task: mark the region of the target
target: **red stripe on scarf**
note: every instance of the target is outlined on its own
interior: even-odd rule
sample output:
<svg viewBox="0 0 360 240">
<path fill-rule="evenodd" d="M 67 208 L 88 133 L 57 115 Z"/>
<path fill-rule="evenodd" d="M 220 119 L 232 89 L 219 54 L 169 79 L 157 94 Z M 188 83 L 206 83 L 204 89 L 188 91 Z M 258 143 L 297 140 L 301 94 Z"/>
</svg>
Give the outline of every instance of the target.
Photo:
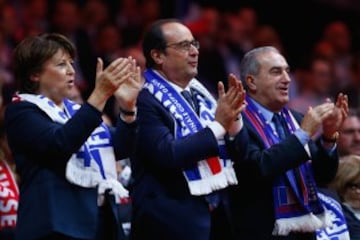
<svg viewBox="0 0 360 240">
<path fill-rule="evenodd" d="M 207 162 L 212 172 L 212 174 L 216 174 L 220 172 L 221 171 L 221 167 L 220 162 L 218 157 L 212 157 L 207 159 Z"/>
<path fill-rule="evenodd" d="M 256 119 L 256 116 L 255 116 L 246 108 L 244 112 L 248 118 L 255 128 L 257 132 L 261 137 L 263 141 L 268 145 L 266 146 L 270 146 L 270 142 L 269 142 L 267 137 L 264 131 L 264 128 L 259 124 L 260 120 Z"/>
</svg>

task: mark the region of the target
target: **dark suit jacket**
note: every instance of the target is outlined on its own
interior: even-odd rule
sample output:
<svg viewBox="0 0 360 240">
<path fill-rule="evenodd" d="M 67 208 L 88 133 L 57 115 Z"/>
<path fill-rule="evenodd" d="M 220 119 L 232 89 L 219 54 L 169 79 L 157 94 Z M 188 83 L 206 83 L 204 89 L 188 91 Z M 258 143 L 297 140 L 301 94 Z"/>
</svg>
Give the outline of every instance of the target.
<svg viewBox="0 0 360 240">
<path fill-rule="evenodd" d="M 348 226 L 350 236 L 352 240 L 355 240 L 360 239 L 360 222 L 358 218 L 355 215 L 349 208 L 349 207 L 343 204 L 342 205 L 343 212 Z"/>
<path fill-rule="evenodd" d="M 231 188 L 231 204 L 237 239 L 257 240 L 278 239 L 271 235 L 275 220 L 274 213 L 272 188 L 274 180 L 280 175 L 290 169 L 295 168 L 309 159 L 307 154 L 303 146 L 295 135 L 290 135 L 283 141 L 266 149 L 261 138 L 256 131 L 244 117 L 244 122 L 249 135 L 249 143 L 246 158 L 241 161 L 237 161 L 235 165 L 239 182 L 237 186 Z M 312 164 L 314 176 L 318 184 L 322 185 L 331 181 L 336 174 L 338 163 L 338 157 L 337 152 L 329 156 L 318 139 L 317 143 L 310 140 L 309 145 L 312 157 Z M 299 123 L 301 116 L 297 113 L 292 112 Z M 279 239 L 295 239 L 294 238 L 280 238 Z"/>
<path fill-rule="evenodd" d="M 98 217 L 97 194 L 97 188 L 83 188 L 69 183 L 65 178 L 65 166 L 72 153 L 76 152 L 102 120 L 100 112 L 88 104 L 84 104 L 74 116 L 64 125 L 54 122 L 34 104 L 26 102 L 18 102 L 7 106 L 5 117 L 6 129 L 9 143 L 16 162 L 16 167 L 21 179 L 20 188 L 20 197 L 16 233 L 16 239 L 34 239 L 55 232 L 78 238 L 91 239 L 95 238 Z M 120 121 L 113 139 L 117 153 L 127 154 L 135 131 L 134 129 L 125 127 L 125 124 Z M 119 160 L 127 155 L 117 155 Z"/>
<path fill-rule="evenodd" d="M 138 116 L 139 130 L 136 145 L 136 154 L 132 159 L 132 165 L 134 181 L 132 196 L 133 206 L 132 239 L 155 239 L 208 240 L 210 232 L 210 215 L 208 205 L 203 196 L 191 196 L 183 172 L 184 168 L 191 166 L 199 160 L 218 155 L 218 146 L 215 136 L 209 128 L 205 128 L 191 136 L 180 139 L 174 139 L 174 119 L 163 105 L 154 98 L 146 89 L 140 93 L 138 100 Z M 235 139 L 236 144 L 245 147 L 246 135 L 242 129 Z M 239 147 L 239 151 L 245 151 Z"/>
</svg>

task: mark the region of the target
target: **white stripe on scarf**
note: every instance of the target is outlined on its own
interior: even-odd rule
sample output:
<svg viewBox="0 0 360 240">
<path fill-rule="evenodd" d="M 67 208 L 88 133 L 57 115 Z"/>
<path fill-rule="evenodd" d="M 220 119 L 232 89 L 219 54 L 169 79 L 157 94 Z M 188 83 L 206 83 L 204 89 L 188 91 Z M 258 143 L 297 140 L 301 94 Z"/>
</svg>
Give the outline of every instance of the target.
<svg viewBox="0 0 360 240">
<path fill-rule="evenodd" d="M 109 130 L 106 125 L 103 123 L 96 128 L 77 152 L 72 155 L 67 163 L 66 170 L 66 177 L 69 182 L 82 187 L 89 188 L 98 187 L 98 192 L 99 196 L 97 204 L 102 205 L 103 201 L 103 196 L 102 196 L 107 189 L 111 189 L 110 193 L 114 194 L 116 202 L 119 203 L 121 198 L 128 198 L 128 192 L 117 179 L 115 157 L 113 148 L 111 145 L 111 139 Z M 55 122 L 64 124 L 71 118 L 66 115 L 77 111 L 81 106 L 69 100 L 64 100 L 64 106 L 68 114 L 66 114 L 52 101 L 43 95 L 23 94 L 19 94 L 20 100 L 30 102 L 36 105 L 44 112 Z M 90 158 L 90 166 L 85 166 L 85 158 Z M 94 156 L 91 152 L 96 152 L 100 158 L 96 157 L 99 163 L 96 162 Z M 105 173 L 103 177 L 101 170 Z M 99 134 L 103 135 L 101 138 Z M 88 151 L 84 151 L 86 148 Z M 103 137 L 105 135 L 108 137 Z"/>
</svg>

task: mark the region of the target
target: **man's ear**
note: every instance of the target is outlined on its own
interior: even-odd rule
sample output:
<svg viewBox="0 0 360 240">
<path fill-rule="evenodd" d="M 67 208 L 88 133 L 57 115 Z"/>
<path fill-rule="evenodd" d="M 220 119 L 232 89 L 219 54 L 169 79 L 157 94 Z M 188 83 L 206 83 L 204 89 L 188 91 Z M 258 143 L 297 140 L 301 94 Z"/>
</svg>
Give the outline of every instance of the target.
<svg viewBox="0 0 360 240">
<path fill-rule="evenodd" d="M 247 76 L 245 80 L 247 86 L 249 90 L 254 91 L 255 91 L 257 87 L 256 86 L 255 79 L 251 76 Z"/>
<path fill-rule="evenodd" d="M 163 62 L 163 54 L 160 50 L 156 49 L 152 49 L 154 50 L 151 50 L 150 54 L 152 58 L 156 64 L 161 65 Z"/>
</svg>

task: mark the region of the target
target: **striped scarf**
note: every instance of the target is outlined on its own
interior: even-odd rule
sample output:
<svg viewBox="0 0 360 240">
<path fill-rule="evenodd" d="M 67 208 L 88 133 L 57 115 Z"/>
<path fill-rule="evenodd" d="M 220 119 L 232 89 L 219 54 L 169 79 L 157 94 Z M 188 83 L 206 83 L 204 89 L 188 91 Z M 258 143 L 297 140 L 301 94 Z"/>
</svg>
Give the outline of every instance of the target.
<svg viewBox="0 0 360 240">
<path fill-rule="evenodd" d="M 280 176 L 274 181 L 273 190 L 275 221 L 275 226 L 273 231 L 273 235 L 287 235 L 291 232 L 313 232 L 316 230 L 330 225 L 330 221 L 328 213 L 320 202 L 317 193 L 317 187 L 313 175 L 310 160 L 301 165 L 296 169 L 290 169 L 284 174 Z M 261 137 L 266 148 L 268 148 L 275 144 L 280 142 L 278 135 L 276 135 L 269 122 L 268 124 L 261 112 L 247 95 L 247 107 L 244 114 L 252 126 Z M 297 122 L 289 110 L 284 108 L 281 113 L 286 121 L 289 132 L 292 133 L 300 127 Z M 308 145 L 304 146 L 308 149 Z"/>
<path fill-rule="evenodd" d="M 197 99 L 199 103 L 199 117 L 194 111 L 185 99 L 163 78 L 157 73 L 151 69 L 145 70 L 145 83 L 144 87 L 168 110 L 175 120 L 175 129 L 174 135 L 177 139 L 182 138 L 195 133 L 206 127 L 209 123 L 214 121 L 215 112 L 217 104 L 215 100 L 200 82 L 193 78 L 189 84 L 197 93 Z M 219 148 L 219 156 L 214 157 L 202 160 L 192 167 L 182 170 L 188 185 L 191 195 L 205 195 L 224 188 L 230 185 L 237 184 L 237 179 L 231 161 L 227 156 L 224 139 L 218 140 Z"/>
<path fill-rule="evenodd" d="M 99 195 L 98 202 L 99 206 L 103 204 L 104 194 L 107 189 L 111 189 L 110 193 L 114 195 L 117 203 L 121 203 L 121 199 L 128 197 L 128 192 L 117 179 L 115 156 L 110 132 L 106 124 L 102 123 L 96 128 L 77 152 L 73 154 L 67 163 L 66 170 L 66 177 L 69 182 L 76 185 L 87 188 L 97 187 Z M 51 100 L 43 95 L 23 94 L 13 96 L 13 101 L 25 101 L 30 102 L 36 105 L 44 112 L 55 122 L 62 124 L 65 124 L 76 112 L 81 106 L 67 99 L 63 100 L 65 111 L 61 109 Z"/>
</svg>

